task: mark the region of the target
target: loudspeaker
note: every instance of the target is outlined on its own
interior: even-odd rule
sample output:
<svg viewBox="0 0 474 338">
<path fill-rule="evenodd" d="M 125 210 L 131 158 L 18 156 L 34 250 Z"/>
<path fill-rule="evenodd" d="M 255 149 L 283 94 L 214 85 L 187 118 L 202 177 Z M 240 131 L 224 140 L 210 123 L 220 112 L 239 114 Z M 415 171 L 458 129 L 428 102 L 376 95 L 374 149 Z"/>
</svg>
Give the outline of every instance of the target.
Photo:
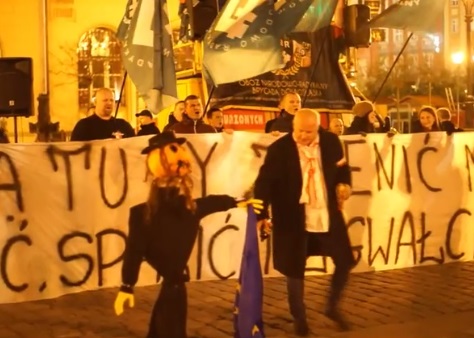
<svg viewBox="0 0 474 338">
<path fill-rule="evenodd" d="M 344 23 L 344 33 L 347 47 L 365 48 L 370 46 L 370 29 L 368 23 L 370 20 L 370 8 L 365 5 L 357 4 L 355 5 L 345 6 L 343 11 Z"/>
<path fill-rule="evenodd" d="M 25 116 L 32 116 L 34 111 L 33 92 L 33 78 L 32 59 L 24 57 L 0 58 L 0 116 L 4 117 Z"/>
</svg>

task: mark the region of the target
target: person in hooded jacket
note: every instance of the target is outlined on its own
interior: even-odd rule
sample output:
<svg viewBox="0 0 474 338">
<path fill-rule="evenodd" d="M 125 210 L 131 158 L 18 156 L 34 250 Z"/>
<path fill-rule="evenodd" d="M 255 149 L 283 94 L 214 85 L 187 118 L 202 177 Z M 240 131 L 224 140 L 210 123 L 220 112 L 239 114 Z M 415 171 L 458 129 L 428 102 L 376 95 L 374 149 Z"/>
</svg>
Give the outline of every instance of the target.
<svg viewBox="0 0 474 338">
<path fill-rule="evenodd" d="M 180 122 L 173 125 L 170 129 L 171 130 L 178 134 L 206 133 L 216 133 L 217 131 L 211 126 L 203 122 L 203 110 L 200 98 L 195 95 L 190 95 L 184 100 L 185 104 L 185 111 L 183 114 L 183 120 Z"/>
</svg>

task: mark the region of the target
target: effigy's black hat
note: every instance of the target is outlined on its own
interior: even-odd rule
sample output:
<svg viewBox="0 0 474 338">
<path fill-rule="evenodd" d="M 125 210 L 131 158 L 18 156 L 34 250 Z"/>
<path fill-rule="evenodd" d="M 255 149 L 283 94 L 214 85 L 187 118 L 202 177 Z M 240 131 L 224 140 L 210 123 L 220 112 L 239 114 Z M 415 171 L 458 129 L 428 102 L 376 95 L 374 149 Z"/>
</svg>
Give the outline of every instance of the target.
<svg viewBox="0 0 474 338">
<path fill-rule="evenodd" d="M 159 148 L 161 148 L 169 144 L 175 143 L 182 144 L 186 142 L 186 138 L 181 137 L 177 138 L 175 135 L 175 133 L 171 131 L 168 131 L 154 136 L 150 138 L 148 142 L 148 146 L 141 151 L 141 154 L 147 154 L 153 150 Z"/>
</svg>

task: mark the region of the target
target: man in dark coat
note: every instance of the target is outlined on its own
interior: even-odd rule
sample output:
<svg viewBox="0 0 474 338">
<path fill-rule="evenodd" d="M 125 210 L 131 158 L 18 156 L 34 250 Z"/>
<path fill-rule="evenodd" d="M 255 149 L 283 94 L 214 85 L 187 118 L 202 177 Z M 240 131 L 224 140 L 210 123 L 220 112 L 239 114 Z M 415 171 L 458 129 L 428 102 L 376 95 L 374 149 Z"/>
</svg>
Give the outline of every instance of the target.
<svg viewBox="0 0 474 338">
<path fill-rule="evenodd" d="M 341 329 L 348 329 L 348 325 L 338 310 L 338 303 L 349 276 L 350 271 L 354 264 L 354 260 L 344 218 L 341 210 L 343 202 L 350 196 L 351 177 L 349 168 L 344 157 L 342 146 L 337 136 L 320 128 L 320 116 L 315 110 L 303 109 L 296 112 L 293 124 L 293 132 L 284 136 L 272 144 L 268 149 L 264 163 L 259 172 L 254 189 L 254 197 L 264 201 L 265 209 L 259 216 L 259 225 L 263 224 L 268 215 L 267 207 L 271 205 L 272 215 L 273 260 L 275 269 L 286 276 L 290 311 L 294 319 L 295 334 L 306 337 L 309 333 L 303 297 L 304 293 L 304 278 L 307 256 L 330 256 L 336 267 L 332 278 L 331 287 L 325 315 L 337 323 Z"/>
<path fill-rule="evenodd" d="M 279 116 L 273 120 L 266 125 L 265 129 L 266 133 L 268 128 L 268 132 L 292 132 L 292 122 L 295 114 L 301 107 L 301 99 L 299 95 L 295 92 L 287 92 L 281 99 L 279 104 L 279 108 L 281 109 Z"/>
<path fill-rule="evenodd" d="M 153 115 L 152 114 L 149 110 L 145 109 L 135 115 L 138 119 L 140 125 L 140 129 L 137 134 L 137 136 L 151 135 L 155 135 L 160 133 L 160 132 L 153 119 Z"/>
<path fill-rule="evenodd" d="M 183 115 L 182 121 L 173 125 L 170 129 L 171 130 L 178 134 L 215 133 L 217 132 L 213 127 L 203 122 L 203 110 L 200 98 L 195 95 L 188 95 L 184 101 L 185 103 L 185 111 Z"/>
</svg>

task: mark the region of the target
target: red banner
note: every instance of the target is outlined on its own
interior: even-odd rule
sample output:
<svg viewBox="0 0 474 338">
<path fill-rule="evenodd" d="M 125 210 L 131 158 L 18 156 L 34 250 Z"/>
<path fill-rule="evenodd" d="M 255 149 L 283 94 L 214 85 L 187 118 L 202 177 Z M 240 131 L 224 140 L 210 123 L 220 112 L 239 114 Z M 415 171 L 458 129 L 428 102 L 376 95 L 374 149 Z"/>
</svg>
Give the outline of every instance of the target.
<svg viewBox="0 0 474 338">
<path fill-rule="evenodd" d="M 225 128 L 236 130 L 264 130 L 265 124 L 265 114 L 263 111 L 247 110 L 230 109 L 224 111 L 224 124 Z"/>
</svg>

